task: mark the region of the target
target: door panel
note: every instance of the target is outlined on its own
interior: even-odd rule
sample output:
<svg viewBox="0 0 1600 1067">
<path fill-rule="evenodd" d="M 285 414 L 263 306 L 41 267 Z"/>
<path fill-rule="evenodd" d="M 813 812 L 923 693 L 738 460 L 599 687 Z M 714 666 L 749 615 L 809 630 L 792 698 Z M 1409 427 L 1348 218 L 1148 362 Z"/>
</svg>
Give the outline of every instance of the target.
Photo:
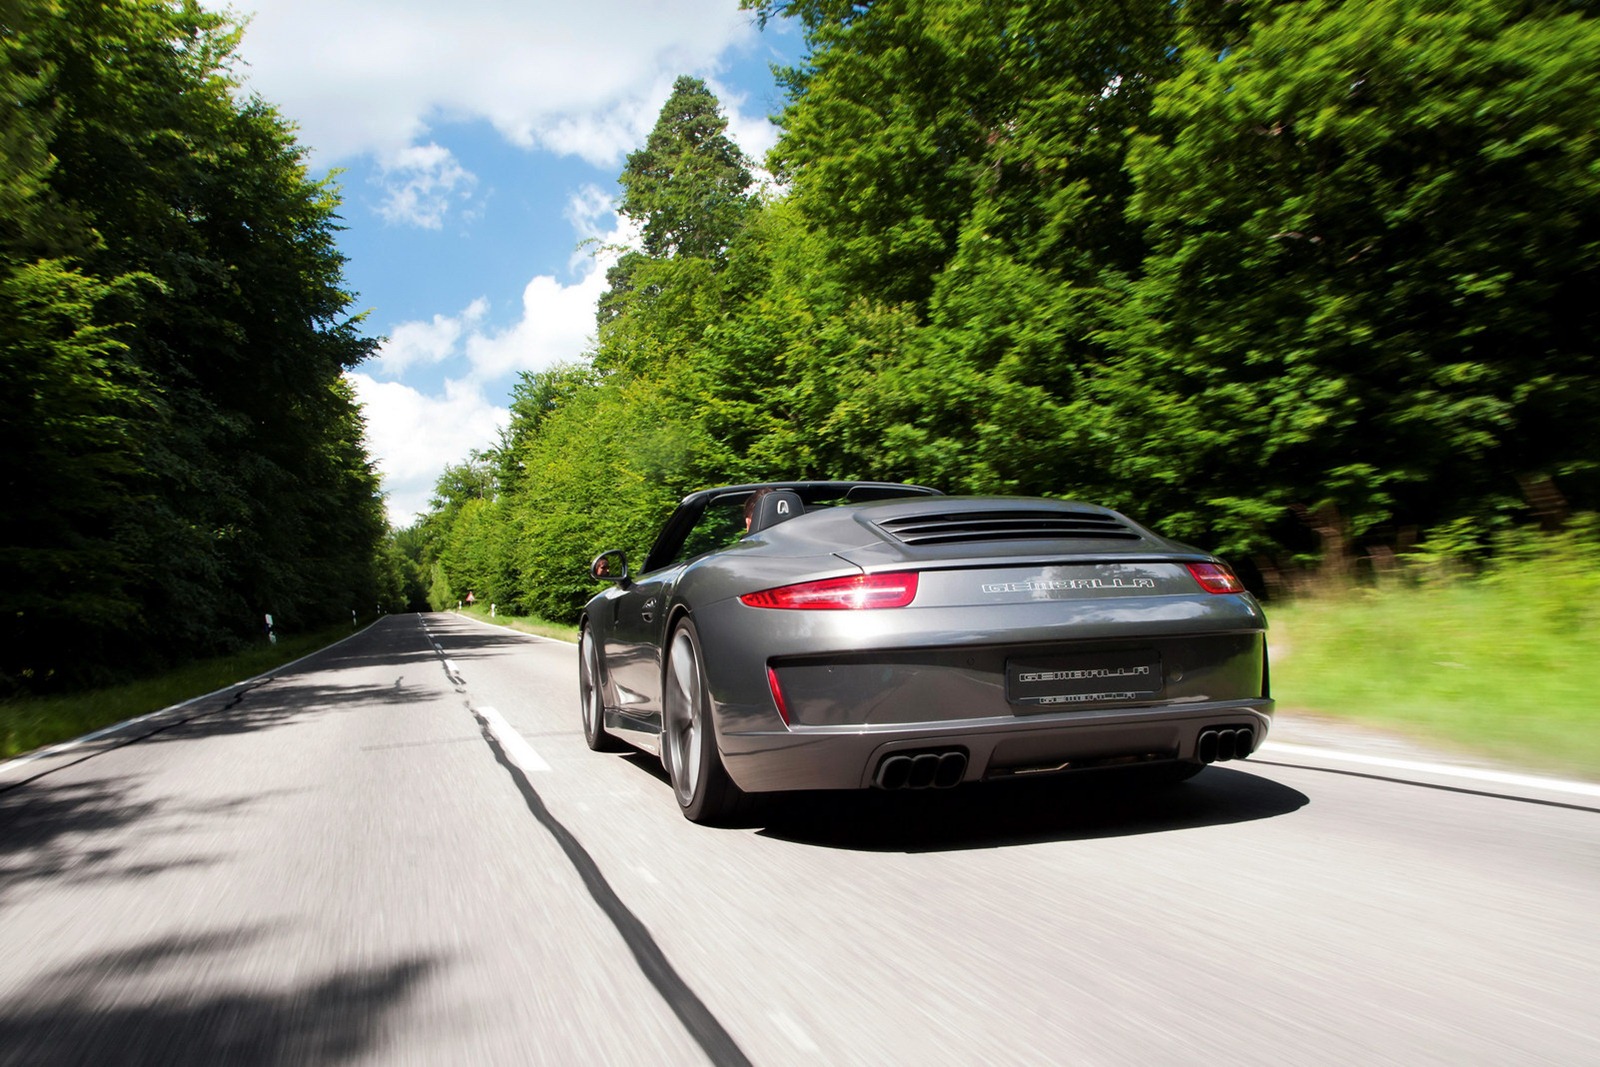
<svg viewBox="0 0 1600 1067">
<path fill-rule="evenodd" d="M 614 605 L 614 613 L 605 644 L 607 663 L 618 710 L 629 716 L 648 720 L 659 726 L 662 651 L 668 597 L 681 572 L 682 567 L 671 567 L 641 577 L 619 593 Z"/>
</svg>

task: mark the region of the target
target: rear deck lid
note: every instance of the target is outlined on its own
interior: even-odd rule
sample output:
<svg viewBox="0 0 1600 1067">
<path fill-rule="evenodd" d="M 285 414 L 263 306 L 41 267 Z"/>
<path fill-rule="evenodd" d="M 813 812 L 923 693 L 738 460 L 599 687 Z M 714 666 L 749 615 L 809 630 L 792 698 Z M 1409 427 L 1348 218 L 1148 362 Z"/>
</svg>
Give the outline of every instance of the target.
<svg viewBox="0 0 1600 1067">
<path fill-rule="evenodd" d="M 1113 511 L 1092 505 L 1042 499 L 951 497 L 898 502 L 861 509 L 854 517 L 869 537 L 867 543 L 842 550 L 837 554 L 867 569 L 946 564 L 982 566 L 987 563 L 1069 561 L 1075 557 L 1087 561 L 1182 554 L 1197 559 L 1205 555 L 1166 539 Z"/>
</svg>

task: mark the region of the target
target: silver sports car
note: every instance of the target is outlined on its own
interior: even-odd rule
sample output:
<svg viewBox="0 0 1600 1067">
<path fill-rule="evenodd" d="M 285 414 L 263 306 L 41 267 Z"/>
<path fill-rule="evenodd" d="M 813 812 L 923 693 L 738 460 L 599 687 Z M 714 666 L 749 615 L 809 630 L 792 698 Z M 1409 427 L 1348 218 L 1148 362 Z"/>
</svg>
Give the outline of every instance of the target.
<svg viewBox="0 0 1600 1067">
<path fill-rule="evenodd" d="M 686 817 L 712 823 L 736 813 L 747 794 L 816 789 L 917 789 L 1092 768 L 1147 764 L 1152 777 L 1176 781 L 1212 762 L 1246 757 L 1263 741 L 1272 717 L 1263 611 L 1228 566 L 1216 557 L 1162 537 L 1107 508 L 1047 499 L 945 496 L 921 486 L 869 482 L 793 482 L 711 488 L 687 496 L 665 524 L 639 574 L 616 549 L 597 556 L 590 573 L 611 585 L 586 604 L 581 622 L 580 687 L 585 738 L 598 751 L 624 741 L 660 755 Z"/>
</svg>

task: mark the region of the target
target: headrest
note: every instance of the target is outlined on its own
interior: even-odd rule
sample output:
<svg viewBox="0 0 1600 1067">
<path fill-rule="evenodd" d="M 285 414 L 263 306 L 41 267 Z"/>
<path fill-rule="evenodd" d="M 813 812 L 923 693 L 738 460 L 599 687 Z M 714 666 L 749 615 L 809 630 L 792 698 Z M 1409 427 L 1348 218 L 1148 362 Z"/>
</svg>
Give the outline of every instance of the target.
<svg viewBox="0 0 1600 1067">
<path fill-rule="evenodd" d="M 774 490 L 761 498 L 752 517 L 750 532 L 755 533 L 804 513 L 804 505 L 797 493 L 789 490 Z"/>
</svg>

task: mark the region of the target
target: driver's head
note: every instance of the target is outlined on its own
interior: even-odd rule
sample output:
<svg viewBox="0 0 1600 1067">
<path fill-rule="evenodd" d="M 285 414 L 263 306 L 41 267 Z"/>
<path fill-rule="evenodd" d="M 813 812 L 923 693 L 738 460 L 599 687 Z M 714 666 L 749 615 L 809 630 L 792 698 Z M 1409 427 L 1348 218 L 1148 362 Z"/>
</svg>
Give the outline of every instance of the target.
<svg viewBox="0 0 1600 1067">
<path fill-rule="evenodd" d="M 751 494 L 744 506 L 744 529 L 748 532 L 761 499 L 775 491 L 769 487 L 763 487 Z"/>
</svg>

